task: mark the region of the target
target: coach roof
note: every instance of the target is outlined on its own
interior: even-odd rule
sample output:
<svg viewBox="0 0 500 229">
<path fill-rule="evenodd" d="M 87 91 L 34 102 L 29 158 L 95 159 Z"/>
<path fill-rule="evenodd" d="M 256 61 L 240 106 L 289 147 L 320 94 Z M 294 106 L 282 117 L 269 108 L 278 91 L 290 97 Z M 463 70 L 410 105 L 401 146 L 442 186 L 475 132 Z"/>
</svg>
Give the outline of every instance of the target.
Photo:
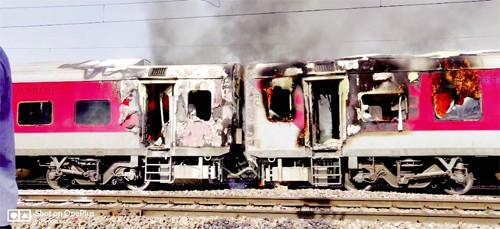
<svg viewBox="0 0 500 229">
<path fill-rule="evenodd" d="M 489 69 L 500 68 L 500 51 L 494 50 L 489 51 L 461 52 L 444 51 L 428 53 L 420 55 L 394 55 L 370 54 L 346 57 L 342 58 L 337 61 L 340 66 L 351 72 L 373 72 L 396 71 L 424 71 L 443 70 L 444 66 L 442 66 L 441 62 L 446 61 L 463 61 L 467 60 L 470 64 L 469 68 L 474 69 Z"/>
<path fill-rule="evenodd" d="M 80 62 L 49 62 L 29 63 L 16 65 L 12 65 L 12 78 L 14 83 L 19 82 L 54 82 L 77 81 L 90 81 L 113 80 L 137 78 L 140 74 L 138 69 L 129 68 L 133 66 L 141 66 L 150 65 L 150 62 L 144 59 L 110 59 L 108 60 L 92 60 Z"/>
</svg>

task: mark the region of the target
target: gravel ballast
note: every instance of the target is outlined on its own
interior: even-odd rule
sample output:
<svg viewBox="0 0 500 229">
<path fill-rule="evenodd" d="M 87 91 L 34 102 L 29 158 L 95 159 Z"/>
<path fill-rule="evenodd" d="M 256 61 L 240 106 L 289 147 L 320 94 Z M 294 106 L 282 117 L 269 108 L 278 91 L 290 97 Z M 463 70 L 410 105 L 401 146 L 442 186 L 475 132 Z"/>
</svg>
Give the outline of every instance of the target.
<svg viewBox="0 0 500 229">
<path fill-rule="evenodd" d="M 497 225 L 482 225 L 462 223 L 455 224 L 443 223 L 394 222 L 386 222 L 357 220 L 353 221 L 346 220 L 342 221 L 336 220 L 311 220 L 299 219 L 277 218 L 252 218 L 242 217 L 236 218 L 214 217 L 150 217 L 128 216 L 115 216 L 111 217 L 99 216 L 94 217 L 64 218 L 33 218 L 32 222 L 23 224 L 19 223 L 12 224 L 14 228 L 39 228 L 41 229 L 70 228 L 169 228 L 243 228 L 253 229 L 261 228 L 326 228 L 416 228 L 420 229 L 429 228 L 458 228 L 463 229 L 472 228 L 498 228 Z"/>
<path fill-rule="evenodd" d="M 50 216 L 44 215 L 39 216 L 33 215 L 31 223 L 13 223 L 14 228 L 419 228 L 498 228 L 499 225 L 490 225 L 463 223 L 452 224 L 448 223 L 438 223 L 418 222 L 410 219 L 402 222 L 396 221 L 387 222 L 358 220 L 324 220 L 277 218 L 256 218 L 240 217 L 236 218 L 214 217 L 157 217 L 127 216 L 114 216 L 86 215 L 75 217 Z M 500 196 L 479 196 L 420 194 L 408 193 L 330 190 L 326 189 L 300 189 L 296 190 L 246 189 L 244 190 L 218 190 L 196 191 L 130 191 L 102 190 L 23 190 L 20 194 L 36 193 L 55 194 L 65 193 L 83 195 L 104 194 L 138 195 L 145 196 L 150 195 L 173 196 L 219 196 L 226 197 L 230 196 L 269 197 L 277 198 L 296 197 L 350 198 L 385 199 L 408 199 L 463 200 L 499 200 Z"/>
</svg>

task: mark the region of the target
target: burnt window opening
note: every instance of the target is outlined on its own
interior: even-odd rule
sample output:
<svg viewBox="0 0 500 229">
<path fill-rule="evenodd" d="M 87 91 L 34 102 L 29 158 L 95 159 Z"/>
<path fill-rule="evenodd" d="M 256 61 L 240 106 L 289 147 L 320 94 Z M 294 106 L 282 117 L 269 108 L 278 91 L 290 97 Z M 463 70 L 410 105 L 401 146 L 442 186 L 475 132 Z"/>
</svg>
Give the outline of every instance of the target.
<svg viewBox="0 0 500 229">
<path fill-rule="evenodd" d="M 282 120 L 291 119 L 292 117 L 292 103 L 291 94 L 289 90 L 285 90 L 279 87 L 274 87 L 272 90 L 270 97 L 269 104 L 268 118 L 274 120 Z"/>
<path fill-rule="evenodd" d="M 432 97 L 434 116 L 436 120 L 479 120 L 482 118 L 481 99 L 481 93 L 477 71 L 469 69 L 462 69 L 460 70 L 448 71 L 432 76 Z"/>
<path fill-rule="evenodd" d="M 81 125 L 105 125 L 109 123 L 111 115 L 110 108 L 110 101 L 106 100 L 82 100 L 75 103 L 75 123 Z"/>
<path fill-rule="evenodd" d="M 406 96 L 397 94 L 365 94 L 361 96 L 361 103 L 362 101 L 361 110 L 362 112 L 361 117 L 364 122 L 390 122 L 398 120 L 400 111 L 402 116 L 402 120 L 407 120 L 407 101 Z"/>
<path fill-rule="evenodd" d="M 275 122 L 291 122 L 294 118 L 294 102 L 292 93 L 295 87 L 296 82 L 294 82 L 294 78 L 290 77 L 280 77 L 276 78 L 263 80 L 261 83 L 262 87 L 261 95 L 262 93 L 262 100 L 265 110 L 266 114 L 266 118 L 270 121 Z"/>
<path fill-rule="evenodd" d="M 207 90 L 193 90 L 188 93 L 188 115 L 192 120 L 194 117 L 198 117 L 198 118 L 206 121 L 210 120 L 212 110 L 211 105 L 211 92 Z"/>
<path fill-rule="evenodd" d="M 52 123 L 52 102 L 47 101 L 45 102 L 22 102 L 18 104 L 18 119 L 17 121 L 19 125 L 46 125 Z"/>
<path fill-rule="evenodd" d="M 456 103 L 454 99 L 444 98 L 440 97 L 436 97 L 438 101 L 434 102 L 438 104 L 444 104 L 441 106 L 445 107 L 448 101 L 451 102 L 446 106 L 450 107 L 446 111 L 443 116 L 439 116 L 436 112 L 434 117 L 439 120 L 478 120 L 482 118 L 481 104 L 480 99 L 474 99 L 470 97 L 466 97 L 461 104 Z"/>
</svg>

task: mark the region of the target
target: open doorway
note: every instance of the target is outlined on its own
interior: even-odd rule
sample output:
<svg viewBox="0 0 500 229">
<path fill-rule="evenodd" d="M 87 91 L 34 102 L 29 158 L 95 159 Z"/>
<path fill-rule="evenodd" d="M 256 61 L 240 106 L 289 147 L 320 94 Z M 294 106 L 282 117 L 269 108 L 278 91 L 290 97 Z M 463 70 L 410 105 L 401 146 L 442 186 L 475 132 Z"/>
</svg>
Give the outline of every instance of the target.
<svg viewBox="0 0 500 229">
<path fill-rule="evenodd" d="M 311 134 L 314 150 L 336 150 L 340 148 L 343 140 L 343 131 L 342 133 L 343 120 L 342 115 L 345 111 L 345 102 L 341 100 L 342 91 L 340 91 L 342 80 L 338 79 L 336 80 L 332 80 L 310 81 L 311 100 L 311 110 L 310 114 L 312 117 Z"/>
<path fill-rule="evenodd" d="M 147 84 L 146 87 L 147 96 L 146 100 L 145 133 L 145 143 L 147 147 L 154 148 L 170 148 L 171 139 L 170 136 L 170 103 L 171 85 L 165 84 Z"/>
</svg>

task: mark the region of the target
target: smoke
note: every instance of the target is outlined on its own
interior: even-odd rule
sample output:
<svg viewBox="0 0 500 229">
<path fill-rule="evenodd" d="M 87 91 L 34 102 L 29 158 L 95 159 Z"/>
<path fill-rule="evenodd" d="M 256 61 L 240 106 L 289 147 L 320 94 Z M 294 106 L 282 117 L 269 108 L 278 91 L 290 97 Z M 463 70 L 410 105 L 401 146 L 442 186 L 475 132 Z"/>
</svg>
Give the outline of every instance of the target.
<svg viewBox="0 0 500 229">
<path fill-rule="evenodd" d="M 286 37 L 289 29 L 293 27 L 290 23 L 289 15 L 283 14 L 271 14 L 269 15 L 256 15 L 221 17 L 206 17 L 181 20 L 172 20 L 155 22 L 150 25 L 152 44 L 163 48 L 153 50 L 155 63 L 169 63 L 184 64 L 234 62 L 246 63 L 252 61 L 268 61 L 280 59 L 286 60 L 288 43 Z M 189 13 L 193 17 L 206 15 L 239 14 L 262 12 L 275 12 L 287 10 L 286 4 L 281 1 L 221 1 L 220 8 L 214 8 L 219 2 L 208 4 L 208 2 L 200 1 L 195 3 L 186 3 L 192 7 Z M 166 13 L 164 9 L 154 7 L 149 10 L 154 15 L 160 17 Z M 297 7 L 305 3 L 298 2 Z"/>
<path fill-rule="evenodd" d="M 488 2 L 386 7 L 400 2 L 389 0 L 349 0 L 325 1 L 317 0 L 305 1 L 289 0 L 285 2 L 280 0 L 253 1 L 249 0 L 223 0 L 193 1 L 164 4 L 153 4 L 147 9 L 151 18 L 163 18 L 167 17 L 176 19 L 152 21 L 149 26 L 154 64 L 189 64 L 239 62 L 244 64 L 254 61 L 276 62 L 283 61 L 331 59 L 340 57 L 370 53 L 405 54 L 417 54 L 442 50 L 459 51 L 468 51 L 488 49 L 500 49 L 499 1 Z M 220 17 L 212 17 L 207 15 L 231 15 Z M 257 14 L 262 12 L 271 12 L 267 14 Z M 442 2 L 438 0 L 425 2 Z M 286 11 L 294 13 L 278 13 Z"/>
</svg>

